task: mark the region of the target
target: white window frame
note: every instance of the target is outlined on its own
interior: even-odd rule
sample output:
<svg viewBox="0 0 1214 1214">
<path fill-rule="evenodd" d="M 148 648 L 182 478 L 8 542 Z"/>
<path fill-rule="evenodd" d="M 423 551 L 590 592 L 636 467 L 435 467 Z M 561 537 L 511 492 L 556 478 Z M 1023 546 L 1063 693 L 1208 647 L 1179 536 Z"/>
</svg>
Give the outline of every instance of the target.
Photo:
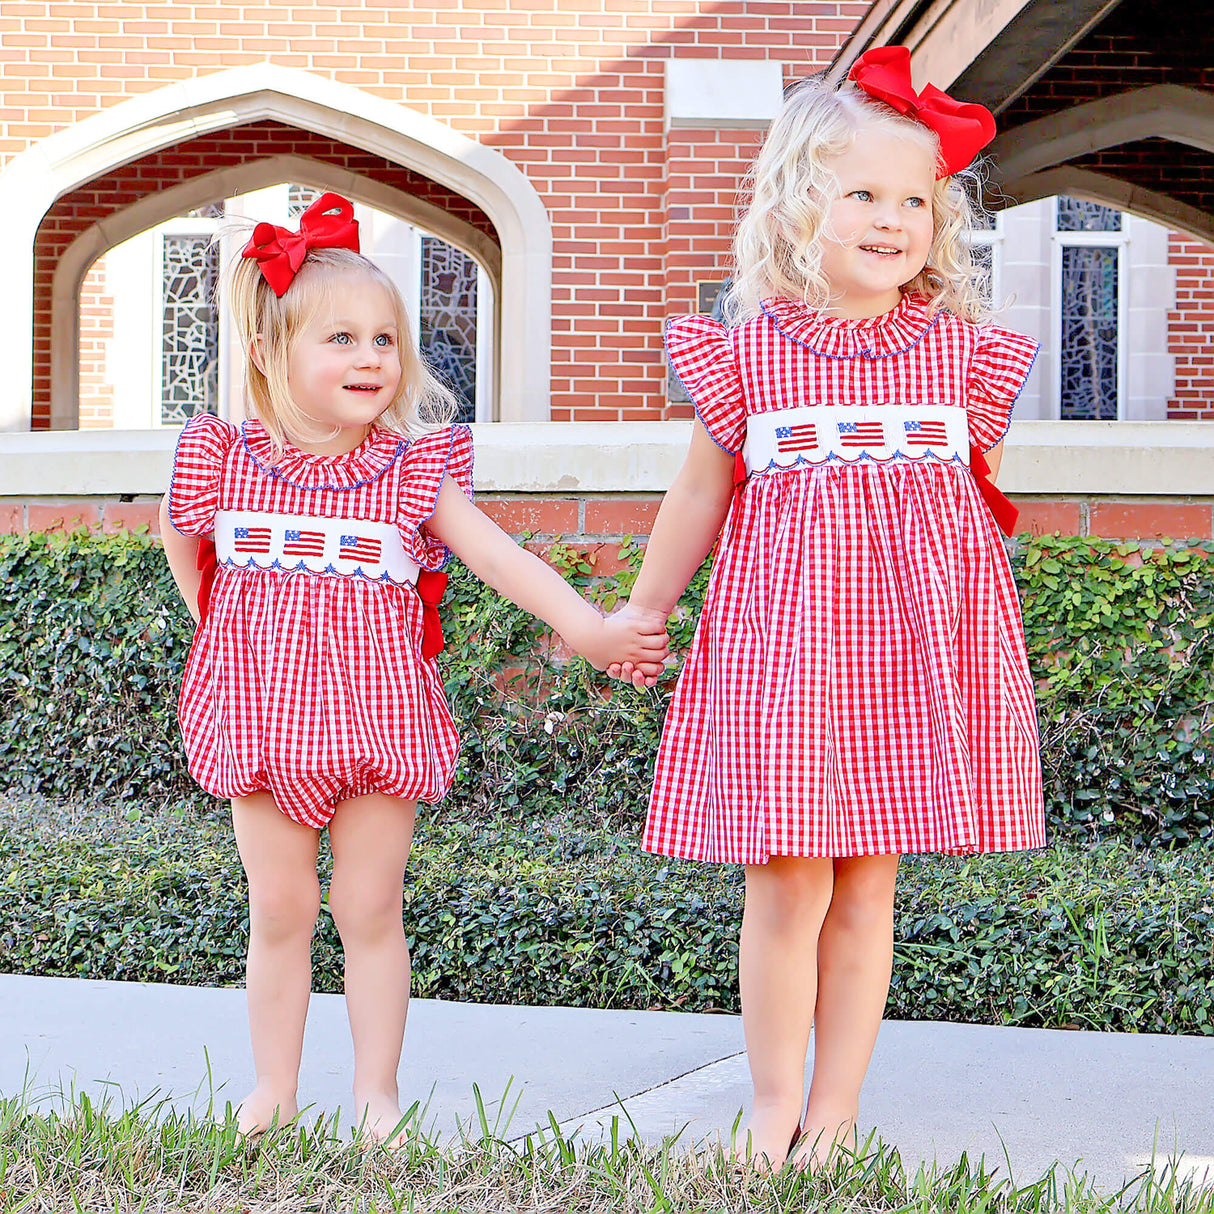
<svg viewBox="0 0 1214 1214">
<path fill-rule="evenodd" d="M 1127 216 L 1123 211 L 1120 230 L 1113 232 L 1058 231 L 1059 202 L 1054 198 L 1052 225 L 1050 279 L 1050 320 L 1053 345 L 1057 355 L 1047 397 L 1053 419 L 1061 421 L 1063 308 L 1062 303 L 1062 275 L 1063 249 L 1067 247 L 1089 247 L 1116 248 L 1118 257 L 1117 286 L 1117 420 L 1125 420 L 1128 382 L 1128 300 L 1129 236 Z"/>
<path fill-rule="evenodd" d="M 994 310 L 998 310 L 1001 302 L 1002 292 L 1002 256 L 1004 236 L 1003 223 L 1003 211 L 998 211 L 993 214 L 994 224 L 993 228 L 972 228 L 970 235 L 970 246 L 987 245 L 991 248 L 990 305 Z"/>
</svg>

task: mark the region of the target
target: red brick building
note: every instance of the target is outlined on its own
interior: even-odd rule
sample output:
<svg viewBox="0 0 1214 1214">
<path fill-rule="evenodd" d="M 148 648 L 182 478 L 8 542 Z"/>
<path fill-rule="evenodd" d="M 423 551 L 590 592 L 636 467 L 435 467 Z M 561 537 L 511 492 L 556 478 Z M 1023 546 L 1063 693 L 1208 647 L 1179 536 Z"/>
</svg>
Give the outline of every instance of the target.
<svg viewBox="0 0 1214 1214">
<path fill-rule="evenodd" d="M 647 527 L 656 499 L 676 470 L 690 408 L 669 392 L 661 346 L 662 317 L 699 307 L 726 272 L 742 177 L 787 81 L 833 65 L 840 72 L 865 43 L 915 31 L 922 4 L 748 0 L 708 4 L 682 0 L 431 0 L 414 4 L 50 3 L 16 0 L 0 13 L 5 86 L 0 129 L 0 201 L 7 288 L 0 299 L 5 388 L 0 398 L 0 528 L 36 528 L 77 517 L 99 526 L 146 519 L 167 478 L 172 428 L 94 429 L 109 417 L 104 353 L 115 340 L 112 303 L 97 265 L 131 236 L 235 196 L 285 183 L 337 190 L 446 241 L 474 262 L 492 302 L 480 328 L 479 480 L 489 508 L 515 529 L 606 543 Z M 1172 226 L 1165 260 L 1176 281 L 1166 320 L 1142 320 L 1144 338 L 1172 369 L 1168 392 L 1147 375 L 1162 413 L 1125 411 L 1134 359 L 1123 375 L 1113 421 L 1065 422 L 1045 388 L 1035 415 L 1013 427 L 1004 477 L 1031 528 L 1115 535 L 1211 535 L 1210 441 L 1214 363 L 1204 342 L 1214 284 L 1206 195 L 1161 208 L 1146 181 L 1164 163 L 1147 148 L 1116 163 L 1146 166 L 1122 195 L 1105 186 L 1116 149 L 1071 157 L 1067 169 L 1021 164 L 1009 201 L 1071 192 Z M 1125 82 L 1142 82 L 1124 55 L 1141 0 L 1124 0 L 1120 27 L 1095 26 L 1010 102 L 980 79 L 958 92 L 999 106 L 1006 132 L 1116 90 L 1082 76 L 1091 56 L 1113 56 Z M 1006 2 L 1011 18 L 993 32 L 971 19 L 980 68 L 1015 30 L 1022 3 Z M 915 56 L 944 85 L 959 77 L 956 64 L 935 70 L 930 35 Z M 1025 150 L 1011 141 L 1000 158 L 1018 166 Z M 950 4 L 947 18 L 968 28 L 965 5 Z"/>
</svg>

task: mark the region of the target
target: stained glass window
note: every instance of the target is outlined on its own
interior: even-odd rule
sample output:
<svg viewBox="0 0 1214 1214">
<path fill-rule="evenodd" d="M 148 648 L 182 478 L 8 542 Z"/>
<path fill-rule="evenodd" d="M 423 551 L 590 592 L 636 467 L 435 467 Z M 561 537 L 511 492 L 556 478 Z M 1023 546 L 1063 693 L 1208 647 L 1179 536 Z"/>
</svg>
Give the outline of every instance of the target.
<svg viewBox="0 0 1214 1214">
<path fill-rule="evenodd" d="M 476 379 L 477 263 L 462 251 L 434 237 L 423 237 L 421 241 L 420 325 L 419 342 L 421 353 L 433 370 L 456 395 L 460 403 L 458 421 L 475 421 Z"/>
<path fill-rule="evenodd" d="M 978 282 L 978 286 L 984 301 L 989 307 L 992 303 L 993 291 L 993 274 L 994 252 L 993 244 L 988 240 L 975 240 L 971 245 L 971 256 L 975 266 L 980 267 L 982 272 Z"/>
<path fill-rule="evenodd" d="M 1118 272 L 1119 248 L 1090 245 L 1069 245 L 1062 247 L 1062 305 L 1060 415 L 1063 420 L 1115 420 L 1118 415 Z"/>
<path fill-rule="evenodd" d="M 219 250 L 208 235 L 163 235 L 163 321 L 161 355 L 161 424 L 180 425 L 198 413 L 218 411 L 219 345 L 218 318 L 215 303 L 215 285 L 219 270 Z"/>
<path fill-rule="evenodd" d="M 1060 195 L 1057 199 L 1057 230 L 1061 232 L 1120 232 L 1122 225 L 1121 211 L 1092 202 Z"/>
</svg>

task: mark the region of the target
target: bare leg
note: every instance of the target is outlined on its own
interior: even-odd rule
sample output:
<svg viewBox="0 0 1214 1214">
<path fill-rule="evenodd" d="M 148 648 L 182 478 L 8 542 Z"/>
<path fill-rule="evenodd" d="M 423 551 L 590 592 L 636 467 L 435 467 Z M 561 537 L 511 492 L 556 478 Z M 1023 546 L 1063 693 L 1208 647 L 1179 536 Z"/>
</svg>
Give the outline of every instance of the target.
<svg viewBox="0 0 1214 1214">
<path fill-rule="evenodd" d="M 385 1140 L 401 1118 L 397 1079 L 409 998 L 410 962 L 402 920 L 403 877 L 412 842 L 416 803 L 374 793 L 344 801 L 338 807 L 329 827 L 335 867 L 328 900 L 342 940 L 345 957 L 345 992 L 354 1050 L 354 1097 L 356 1113 L 366 1133 Z"/>
<path fill-rule="evenodd" d="M 793 1132 L 798 1126 L 803 1096 L 805 1064 L 816 996 L 818 941 L 832 892 L 832 860 L 775 856 L 765 865 L 747 866 L 745 899 L 740 948 L 740 982 L 743 1024 L 754 1091 L 752 1115 L 747 1127 L 750 1153 L 755 1160 L 765 1156 L 773 1168 L 785 1161 Z M 746 1153 L 745 1139 L 734 1148 L 741 1157 Z"/>
<path fill-rule="evenodd" d="M 318 832 L 287 817 L 278 808 L 270 794 L 260 793 L 232 800 L 232 814 L 237 843 L 249 886 L 250 936 L 246 968 L 246 989 L 256 1085 L 237 1108 L 240 1131 L 251 1134 L 268 1129 L 276 1112 L 281 1125 L 297 1113 L 296 1092 L 311 979 L 310 943 L 321 901 L 316 870 Z"/>
<path fill-rule="evenodd" d="M 815 1016 L 815 1046 L 812 1079 L 803 1128 L 804 1138 L 794 1157 L 813 1168 L 826 1160 L 834 1144 L 850 1142 L 858 1115 L 859 1093 L 870 1061 L 888 994 L 893 953 L 893 910 L 898 856 L 868 856 L 834 860 L 834 893 L 821 930 L 818 946 L 818 989 Z"/>
</svg>

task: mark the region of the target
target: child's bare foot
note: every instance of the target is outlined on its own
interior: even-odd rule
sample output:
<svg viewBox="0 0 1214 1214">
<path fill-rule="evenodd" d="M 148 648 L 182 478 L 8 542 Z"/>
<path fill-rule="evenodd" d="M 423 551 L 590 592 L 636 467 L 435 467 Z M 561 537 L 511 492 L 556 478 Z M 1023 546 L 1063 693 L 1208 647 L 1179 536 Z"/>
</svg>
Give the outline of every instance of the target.
<svg viewBox="0 0 1214 1214">
<path fill-rule="evenodd" d="M 403 1144 L 407 1135 L 407 1127 L 402 1127 L 399 1132 L 395 1132 L 403 1116 L 396 1096 L 384 1093 L 373 1093 L 364 1098 L 355 1095 L 355 1106 L 359 1119 L 359 1130 L 366 1140 L 382 1144 L 389 1149 L 396 1149 Z"/>
<path fill-rule="evenodd" d="M 734 1143 L 733 1158 L 737 1163 L 761 1170 L 778 1170 L 788 1157 L 792 1144 L 796 1139 L 798 1128 L 795 1123 L 791 1125 L 789 1115 L 778 1110 L 755 1109 L 749 1121 Z"/>
<path fill-rule="evenodd" d="M 836 1125 L 833 1132 L 820 1125 L 805 1124 L 797 1148 L 790 1156 L 790 1164 L 799 1169 L 805 1169 L 814 1174 L 837 1158 L 840 1149 L 855 1149 L 855 1118 L 847 1118 Z"/>
<path fill-rule="evenodd" d="M 267 1131 L 272 1125 L 283 1126 L 293 1118 L 298 1111 L 295 1094 L 276 1093 L 269 1088 L 258 1085 L 241 1101 L 236 1111 L 239 1133 L 249 1136 L 257 1136 Z"/>
</svg>

